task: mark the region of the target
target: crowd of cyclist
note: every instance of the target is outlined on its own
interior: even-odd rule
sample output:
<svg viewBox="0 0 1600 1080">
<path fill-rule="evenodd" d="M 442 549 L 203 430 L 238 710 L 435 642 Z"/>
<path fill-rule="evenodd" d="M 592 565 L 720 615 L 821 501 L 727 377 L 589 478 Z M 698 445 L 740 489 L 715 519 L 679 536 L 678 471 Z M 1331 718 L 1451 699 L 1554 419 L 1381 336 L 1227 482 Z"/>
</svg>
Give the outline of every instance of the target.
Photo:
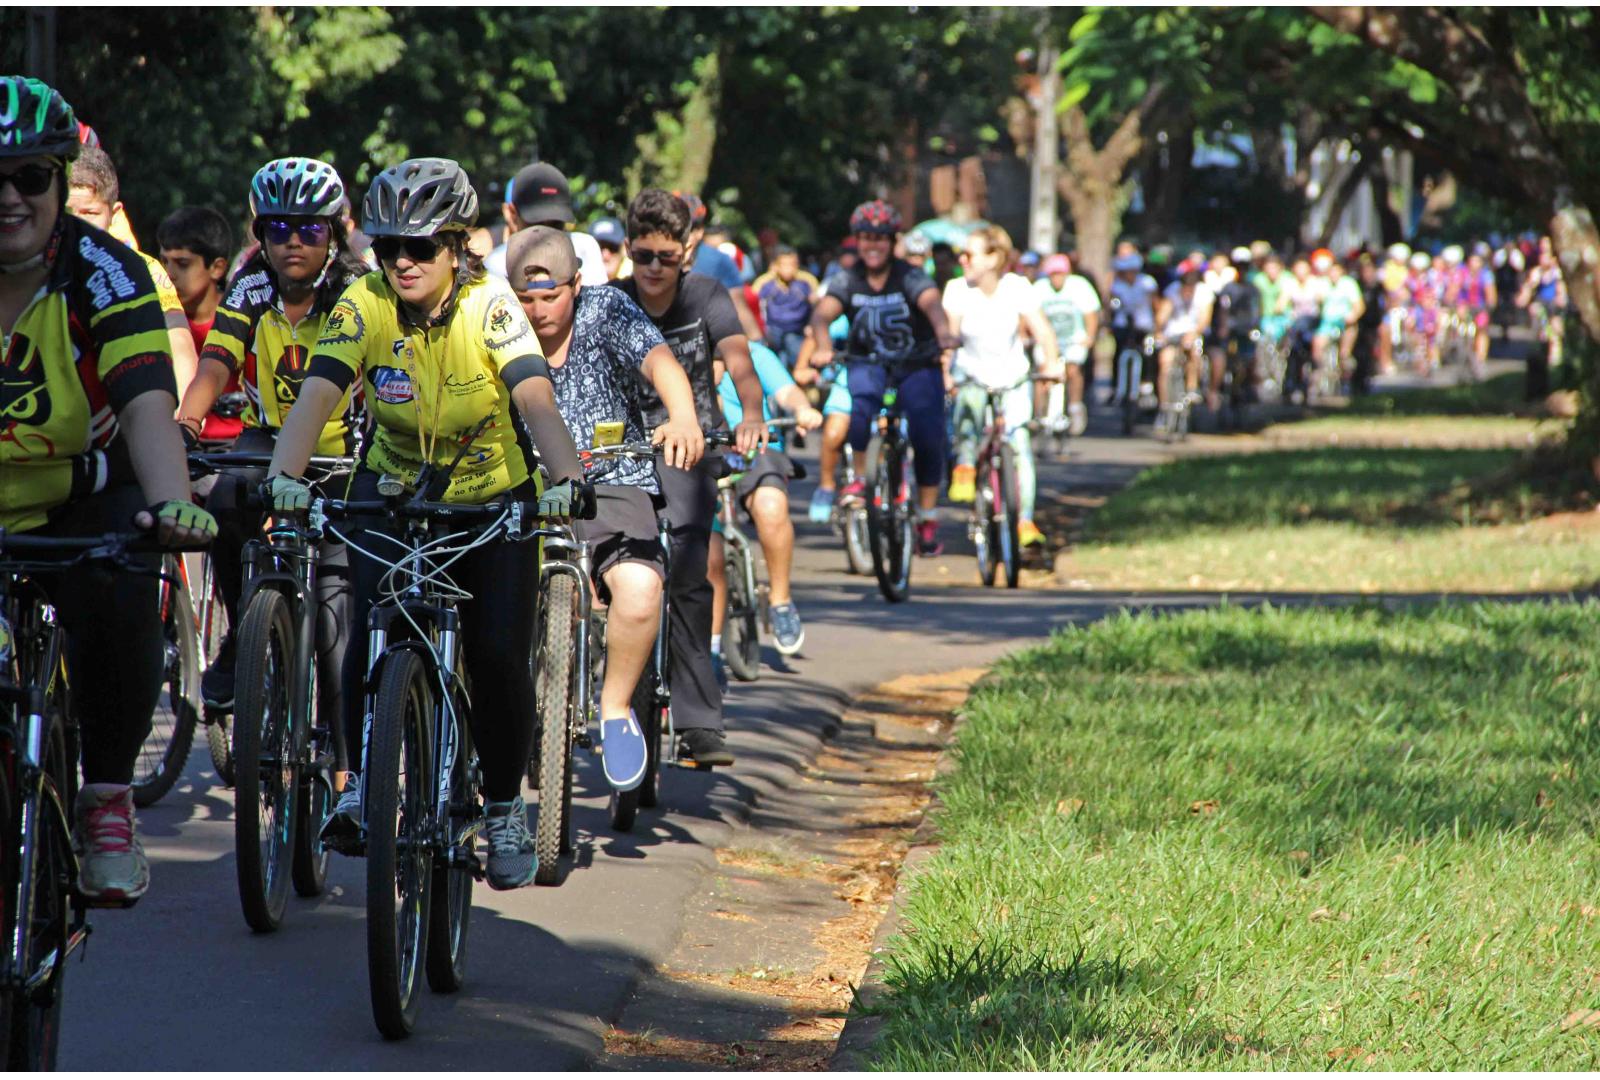
<svg viewBox="0 0 1600 1080">
<path fill-rule="evenodd" d="M 1256 248 L 1171 262 L 1123 245 L 1102 291 L 1064 254 L 1017 253 L 1004 229 L 986 225 L 939 251 L 879 200 L 855 208 L 848 243 L 817 278 L 769 234 L 754 258 L 708 224 L 705 204 L 691 194 L 645 189 L 625 212 L 577 231 L 567 180 L 550 164 L 528 165 L 506 185 L 501 228 L 484 230 L 474 182 L 455 160 L 417 157 L 378 172 L 363 194 L 351 191 L 334 165 L 307 157 L 270 158 L 229 202 L 249 205 L 249 244 L 238 252 L 226 214 L 187 206 L 159 223 L 159 261 L 138 251 L 121 202 L 115 165 L 58 91 L 34 79 L 0 77 L 0 316 L 5 374 L 0 383 L 0 526 L 11 532 L 74 536 L 143 528 L 173 548 L 208 545 L 232 626 L 244 588 L 241 551 L 269 516 L 303 515 L 319 492 L 305 474 L 313 455 L 354 458 L 344 491 L 371 500 L 387 478 L 447 503 L 527 498 L 592 544 L 597 592 L 611 606 L 598 720 L 604 777 L 619 791 L 640 783 L 648 749 L 629 703 L 654 641 L 659 597 L 670 594 L 673 717 L 686 761 L 727 766 L 718 612 L 717 469 L 706 435 L 725 428 L 745 476 L 729 493 L 754 520 L 770 568 L 773 630 L 780 652 L 798 653 L 805 633 L 788 585 L 794 539 L 787 498 L 791 469 L 767 422 L 788 413 L 801 433 L 820 428 L 824 462 L 810 516 L 827 521 L 842 447 L 864 451 L 887 391 L 895 389 L 914 453 L 919 553 L 938 554 L 940 496 L 971 502 L 981 391 L 1007 387 L 1006 436 L 1017 447 L 1023 542 L 1035 544 L 1032 435 L 1043 428 L 1082 434 L 1098 334 L 1160 342 L 1160 364 L 1184 362 L 1197 388 L 1204 357 L 1231 338 L 1292 340 L 1350 357 L 1356 383 L 1396 358 L 1373 329 L 1392 314 L 1427 356 L 1447 312 L 1485 326 L 1500 288 L 1481 249 L 1337 259 L 1324 250 L 1290 263 Z M 162 634 L 154 578 L 120 573 L 109 590 L 78 574 L 47 582 L 68 638 L 67 668 L 84 751 L 75 832 L 82 894 L 98 902 L 133 903 L 150 883 L 128 783 L 162 683 Z M 470 595 L 461 626 L 483 782 L 488 882 L 499 889 L 529 884 L 536 865 L 520 783 L 536 735 L 531 664 L 539 574 L 537 544 L 509 538 L 472 549 L 451 572 Z M 321 835 L 337 851 L 359 830 L 366 616 L 383 589 L 384 564 L 368 556 L 396 526 L 374 517 L 355 521 L 321 551 L 323 626 L 317 645 L 351 767 Z M 184 451 L 225 446 L 271 456 L 268 468 L 226 470 L 201 497 L 192 491 Z M 659 461 L 626 461 L 591 485 L 582 455 L 606 429 L 658 445 Z M 1558 313 L 1565 299 L 1546 245 L 1517 284 L 1520 302 Z M 208 707 L 232 706 L 236 647 L 226 641 L 202 681 Z M 670 522 L 671 560 L 658 544 L 657 516 Z"/>
</svg>

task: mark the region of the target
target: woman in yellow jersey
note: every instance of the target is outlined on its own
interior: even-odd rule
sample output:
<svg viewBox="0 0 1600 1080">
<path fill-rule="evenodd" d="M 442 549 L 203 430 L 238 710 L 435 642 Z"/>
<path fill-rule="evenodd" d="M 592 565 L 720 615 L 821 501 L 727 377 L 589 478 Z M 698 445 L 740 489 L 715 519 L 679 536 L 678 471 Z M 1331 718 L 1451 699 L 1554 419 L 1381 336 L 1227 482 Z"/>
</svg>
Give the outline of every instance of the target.
<svg viewBox="0 0 1600 1080">
<path fill-rule="evenodd" d="M 169 339 L 149 267 L 119 240 L 67 211 L 67 164 L 79 154 L 76 119 L 59 93 L 39 80 L 0 75 L 0 368 L 0 528 L 39 535 L 80 536 L 152 526 L 162 541 L 181 547 L 208 540 L 216 528 L 209 514 L 191 502 L 179 433 L 171 418 L 176 402 Z M 67 635 L 66 659 L 82 741 L 82 777 L 74 824 L 81 893 L 96 902 L 129 905 L 143 895 L 149 883 L 149 865 L 136 834 L 130 781 L 163 681 L 163 632 L 154 577 L 80 570 L 40 577 Z"/>
<path fill-rule="evenodd" d="M 513 417 L 519 412 L 555 483 L 541 495 L 541 513 L 567 517 L 582 473 L 575 447 L 557 409 L 546 361 L 518 300 L 504 280 L 488 277 L 466 243 L 479 203 L 467 175 L 454 160 L 424 158 L 407 161 L 376 176 L 363 202 L 362 225 L 383 268 L 352 283 L 330 311 L 299 396 L 279 434 L 270 483 L 275 510 L 292 513 L 310 503 L 301 475 L 329 416 L 358 378 L 366 398 L 373 433 L 352 486 L 352 499 L 376 499 L 377 479 L 385 473 L 414 484 L 425 464 L 447 467 L 467 445 L 447 485 L 429 498 L 479 504 L 507 494 L 532 499 L 536 490 Z M 531 662 L 538 580 L 537 544 L 502 541 L 475 549 L 452 566 L 451 575 L 473 597 L 462 606 L 462 641 L 473 691 L 472 732 L 483 770 L 489 885 L 503 890 L 532 882 L 536 859 L 520 794 L 522 773 L 532 747 L 535 717 Z M 344 668 L 346 740 L 352 762 L 360 761 L 366 621 L 385 567 L 359 555 L 352 562 L 355 632 Z M 322 832 L 336 851 L 359 831 L 360 782 L 352 778 Z M 372 519 L 352 523 L 346 534 L 362 549 L 384 551 L 372 538 L 393 527 Z"/>
<path fill-rule="evenodd" d="M 202 351 L 198 375 L 183 396 L 178 418 L 190 446 L 197 445 L 205 417 L 236 374 L 247 397 L 243 431 L 232 449 L 242 453 L 271 453 L 279 429 L 295 401 L 329 311 L 346 288 L 368 270 L 349 250 L 340 211 L 346 189 L 331 164 L 304 157 L 272 160 L 255 172 L 249 191 L 253 233 L 262 246 L 231 281 Z M 243 543 L 260 533 L 263 515 L 246 507 L 244 495 L 264 479 L 266 470 L 242 468 L 224 471 L 211 490 L 206 503 L 220 526 L 212 557 L 231 627 L 239 625 L 238 605 L 243 587 Z M 318 577 L 322 596 L 319 634 L 321 686 L 325 708 L 338 711 L 338 676 L 348 635 L 348 578 L 345 546 L 331 543 L 322 547 Z M 348 391 L 320 434 L 316 451 L 330 456 L 353 453 L 362 400 Z M 213 709 L 231 710 L 234 696 L 234 640 L 231 631 L 202 679 L 202 699 Z"/>
</svg>

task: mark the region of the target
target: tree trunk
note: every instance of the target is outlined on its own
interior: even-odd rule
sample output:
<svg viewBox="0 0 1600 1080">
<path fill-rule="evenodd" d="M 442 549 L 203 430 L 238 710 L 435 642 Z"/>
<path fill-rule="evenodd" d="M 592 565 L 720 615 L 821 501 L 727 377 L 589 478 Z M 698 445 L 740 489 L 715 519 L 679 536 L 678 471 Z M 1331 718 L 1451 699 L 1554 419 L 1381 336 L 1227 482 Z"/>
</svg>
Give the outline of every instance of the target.
<svg viewBox="0 0 1600 1080">
<path fill-rule="evenodd" d="M 1369 171 L 1367 158 L 1364 154 L 1358 161 L 1350 162 L 1346 171 L 1336 184 L 1331 185 L 1326 216 L 1314 244 L 1315 248 L 1325 248 L 1330 246 L 1338 229 L 1339 222 L 1363 179 Z"/>
<path fill-rule="evenodd" d="M 1109 287 L 1111 255 L 1118 225 L 1117 212 L 1118 190 L 1097 187 L 1089 191 L 1080 191 L 1066 196 L 1072 216 L 1078 255 L 1077 270 L 1090 277 L 1103 291 Z"/>
<path fill-rule="evenodd" d="M 1400 217 L 1392 205 L 1392 194 L 1387 171 L 1380 159 L 1379 167 L 1370 169 L 1368 173 L 1377 210 L 1382 245 L 1386 248 L 1405 239 Z"/>
<path fill-rule="evenodd" d="M 1103 291 L 1109 287 L 1111 247 L 1117 222 L 1117 209 L 1127 165 L 1138 155 L 1142 143 L 1141 126 L 1163 96 L 1164 85 L 1152 85 L 1139 105 L 1126 116 L 1098 150 L 1092 142 L 1087 116 L 1077 105 L 1063 112 L 1061 126 L 1068 153 L 1057 175 L 1060 189 L 1072 210 L 1082 266 Z"/>
<path fill-rule="evenodd" d="M 693 193 L 702 193 L 709 175 L 716 146 L 718 115 L 721 96 L 720 55 L 715 50 L 701 60 L 699 73 L 700 81 L 683 108 L 682 155 L 675 187 Z"/>
</svg>

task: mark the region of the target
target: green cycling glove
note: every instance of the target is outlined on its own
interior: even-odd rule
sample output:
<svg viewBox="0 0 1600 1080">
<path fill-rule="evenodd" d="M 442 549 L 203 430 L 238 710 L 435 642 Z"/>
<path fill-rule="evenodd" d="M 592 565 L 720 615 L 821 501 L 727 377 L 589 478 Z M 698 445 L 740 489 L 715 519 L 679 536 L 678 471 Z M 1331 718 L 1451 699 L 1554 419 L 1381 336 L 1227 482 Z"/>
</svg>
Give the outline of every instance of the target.
<svg viewBox="0 0 1600 1080">
<path fill-rule="evenodd" d="M 200 532 L 208 541 L 215 538 L 217 531 L 217 523 L 213 515 L 202 507 L 188 500 L 174 499 L 152 506 L 149 511 L 156 520 L 158 528 L 161 522 L 166 522 L 173 526 Z"/>
<path fill-rule="evenodd" d="M 267 482 L 273 512 L 282 515 L 298 514 L 308 510 L 311 502 L 311 486 L 302 479 L 278 473 Z"/>
</svg>

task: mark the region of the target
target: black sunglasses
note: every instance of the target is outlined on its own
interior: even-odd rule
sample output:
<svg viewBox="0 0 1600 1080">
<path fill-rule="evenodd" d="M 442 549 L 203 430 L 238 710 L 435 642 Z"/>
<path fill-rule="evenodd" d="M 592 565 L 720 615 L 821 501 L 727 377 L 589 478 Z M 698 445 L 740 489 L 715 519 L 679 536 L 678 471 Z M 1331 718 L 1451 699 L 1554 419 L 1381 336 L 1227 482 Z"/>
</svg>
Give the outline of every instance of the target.
<svg viewBox="0 0 1600 1080">
<path fill-rule="evenodd" d="M 648 267 L 659 261 L 663 267 L 670 268 L 678 265 L 683 260 L 683 253 L 672 254 L 644 249 L 630 249 L 630 256 L 633 262 L 639 265 Z"/>
<path fill-rule="evenodd" d="M 0 190 L 9 182 L 19 195 L 31 197 L 41 195 L 48 191 L 52 182 L 58 171 L 55 167 L 34 164 L 22 167 L 11 173 L 0 173 Z"/>
<path fill-rule="evenodd" d="M 288 243 L 292 235 L 298 234 L 302 242 L 309 245 L 322 244 L 329 234 L 329 225 L 325 222 L 307 219 L 291 219 L 271 218 L 264 221 L 264 231 L 267 239 L 274 244 L 282 245 Z"/>
<path fill-rule="evenodd" d="M 428 263 L 437 258 L 444 245 L 433 237 L 398 237 L 386 236 L 373 239 L 371 248 L 381 261 L 392 263 L 398 259 L 402 252 L 412 261 L 418 263 Z"/>
</svg>

